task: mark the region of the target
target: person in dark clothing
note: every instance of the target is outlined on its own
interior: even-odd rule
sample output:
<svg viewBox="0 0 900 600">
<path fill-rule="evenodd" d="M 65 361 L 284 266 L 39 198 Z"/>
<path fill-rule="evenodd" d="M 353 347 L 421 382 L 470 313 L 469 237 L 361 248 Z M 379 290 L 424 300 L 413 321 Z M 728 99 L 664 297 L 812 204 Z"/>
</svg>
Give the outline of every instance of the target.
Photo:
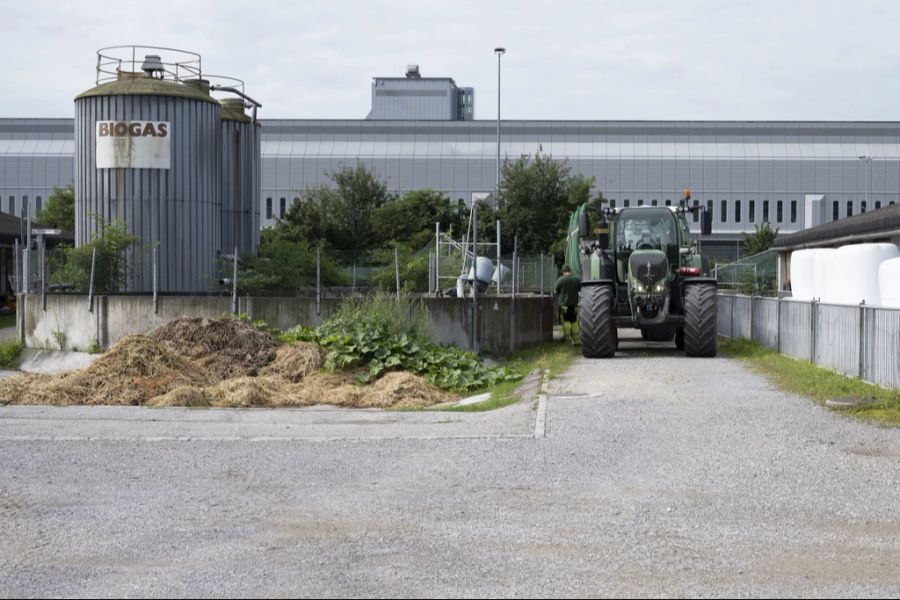
<svg viewBox="0 0 900 600">
<path fill-rule="evenodd" d="M 578 322 L 578 308 L 581 280 L 572 274 L 569 265 L 564 265 L 562 271 L 562 276 L 556 281 L 555 291 L 559 296 L 559 318 L 563 328 L 564 340 L 568 340 L 574 345 L 580 343 L 580 332 Z"/>
</svg>

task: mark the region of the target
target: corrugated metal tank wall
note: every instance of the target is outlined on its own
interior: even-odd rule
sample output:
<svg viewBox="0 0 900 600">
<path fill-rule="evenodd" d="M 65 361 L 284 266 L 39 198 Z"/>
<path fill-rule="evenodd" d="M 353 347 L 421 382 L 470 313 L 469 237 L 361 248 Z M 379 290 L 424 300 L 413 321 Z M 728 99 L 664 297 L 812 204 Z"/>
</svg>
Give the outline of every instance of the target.
<svg viewBox="0 0 900 600">
<path fill-rule="evenodd" d="M 150 291 L 152 287 L 151 247 L 159 242 L 159 291 L 198 292 L 209 290 L 215 274 L 216 251 L 221 245 L 220 154 L 221 122 L 218 102 L 189 85 L 165 82 L 140 82 L 139 93 L 129 93 L 128 81 L 102 85 L 79 96 L 75 101 L 75 139 L 76 245 L 87 243 L 100 227 L 95 215 L 107 220 L 125 221 L 129 232 L 140 238 L 144 249 L 134 260 L 136 276 L 126 291 Z M 171 165 L 169 169 L 96 168 L 96 121 L 170 121 Z"/>
<path fill-rule="evenodd" d="M 244 114 L 243 101 L 239 99 L 222 100 L 223 105 L 221 127 L 222 155 L 222 221 L 221 250 L 228 255 L 237 246 L 240 253 L 254 253 L 258 250 L 259 232 L 259 211 L 261 146 L 258 123 L 254 125 L 250 118 Z"/>
</svg>

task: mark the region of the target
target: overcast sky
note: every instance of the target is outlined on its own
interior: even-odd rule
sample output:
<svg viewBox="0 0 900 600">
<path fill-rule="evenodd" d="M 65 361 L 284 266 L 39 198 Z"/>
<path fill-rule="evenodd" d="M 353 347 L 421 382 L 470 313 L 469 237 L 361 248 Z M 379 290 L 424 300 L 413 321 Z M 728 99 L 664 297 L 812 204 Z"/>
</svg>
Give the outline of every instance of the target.
<svg viewBox="0 0 900 600">
<path fill-rule="evenodd" d="M 372 76 L 402 76 L 408 63 L 418 63 L 424 76 L 452 76 L 458 85 L 476 88 L 476 119 L 496 119 L 497 63 L 493 47 L 506 46 L 502 69 L 503 117 L 521 119 L 898 120 L 900 116 L 900 37 L 900 2 L 874 1 L 615 1 L 571 2 L 559 1 L 469 2 L 464 0 L 247 2 L 194 0 L 164 1 L 81 0 L 73 1 L 0 0 L 0 45 L 3 49 L 0 117 L 72 117 L 74 95 L 93 86 L 97 48 L 122 44 L 145 44 L 189 49 L 202 54 L 204 71 L 244 78 L 249 93 L 263 103 L 262 118 L 364 118 L 369 109 Z"/>
</svg>

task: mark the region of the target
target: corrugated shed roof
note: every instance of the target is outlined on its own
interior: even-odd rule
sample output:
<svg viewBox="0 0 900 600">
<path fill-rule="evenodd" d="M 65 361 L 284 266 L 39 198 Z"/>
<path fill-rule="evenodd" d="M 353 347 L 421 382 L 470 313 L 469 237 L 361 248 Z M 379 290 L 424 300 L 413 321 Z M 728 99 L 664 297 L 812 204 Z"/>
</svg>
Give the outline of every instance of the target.
<svg viewBox="0 0 900 600">
<path fill-rule="evenodd" d="M 837 220 L 790 234 L 779 237 L 777 248 L 786 250 L 811 245 L 826 245 L 831 241 L 844 243 L 853 237 L 868 238 L 877 237 L 879 233 L 887 236 L 900 232 L 900 205 L 889 205 L 881 208 L 851 217 Z"/>
</svg>

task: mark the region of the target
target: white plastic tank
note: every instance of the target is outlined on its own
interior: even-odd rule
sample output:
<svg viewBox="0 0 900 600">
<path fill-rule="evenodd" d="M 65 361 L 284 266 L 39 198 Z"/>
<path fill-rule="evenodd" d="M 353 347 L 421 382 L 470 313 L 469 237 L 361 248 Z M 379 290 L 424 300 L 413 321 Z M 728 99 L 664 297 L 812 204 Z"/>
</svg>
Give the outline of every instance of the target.
<svg viewBox="0 0 900 600">
<path fill-rule="evenodd" d="M 815 280 L 815 263 L 817 250 L 813 249 L 804 249 L 792 252 L 790 269 L 792 298 L 796 300 L 801 300 L 808 301 L 816 297 Z"/>
<path fill-rule="evenodd" d="M 880 264 L 878 274 L 878 280 L 881 306 L 892 308 L 900 308 L 900 258 L 895 258 L 884 261 Z"/>
<path fill-rule="evenodd" d="M 888 243 L 843 245 L 835 253 L 833 271 L 827 281 L 826 294 L 822 301 L 840 304 L 858 304 L 864 301 L 866 304 L 877 305 L 881 303 L 879 284 L 879 270 L 882 263 L 900 256 L 900 252 L 896 245 Z"/>
<path fill-rule="evenodd" d="M 501 264 L 494 271 L 491 281 L 495 284 L 501 284 L 506 283 L 509 279 L 511 272 L 509 268 Z"/>
<path fill-rule="evenodd" d="M 494 269 L 493 263 L 491 259 L 486 257 L 477 257 L 474 269 L 470 269 L 468 280 L 470 281 L 476 278 L 476 275 L 478 281 L 485 283 L 491 282 Z"/>
<path fill-rule="evenodd" d="M 837 250 L 833 248 L 823 248 L 814 250 L 814 297 L 822 301 L 828 302 L 827 299 L 831 293 L 828 286 L 834 269 L 834 263 Z"/>
</svg>

